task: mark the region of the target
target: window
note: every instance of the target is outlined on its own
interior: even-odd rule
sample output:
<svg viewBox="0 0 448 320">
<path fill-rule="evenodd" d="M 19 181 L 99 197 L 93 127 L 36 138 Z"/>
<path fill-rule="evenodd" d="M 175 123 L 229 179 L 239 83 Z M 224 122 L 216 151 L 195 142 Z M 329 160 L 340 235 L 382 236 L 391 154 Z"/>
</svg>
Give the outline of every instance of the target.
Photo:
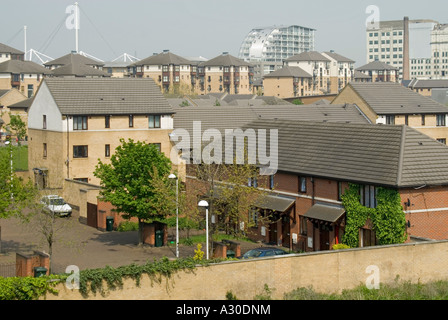
<svg viewBox="0 0 448 320">
<path fill-rule="evenodd" d="M 421 115 L 421 125 L 424 126 L 425 124 L 425 115 L 423 115 L 425 114 Z"/>
<path fill-rule="evenodd" d="M 73 146 L 73 158 L 87 158 L 88 156 L 88 146 Z"/>
<path fill-rule="evenodd" d="M 376 192 L 377 192 L 375 187 L 370 185 L 361 185 L 360 188 L 360 203 L 364 206 L 370 208 L 376 208 L 377 205 L 376 200 Z"/>
<path fill-rule="evenodd" d="M 159 128 L 161 127 L 160 123 L 161 117 L 160 115 L 150 115 L 149 118 L 149 128 Z"/>
<path fill-rule="evenodd" d="M 393 115 L 387 115 L 386 118 L 386 124 L 390 125 L 394 125 L 395 123 L 395 116 Z"/>
<path fill-rule="evenodd" d="M 257 178 L 253 177 L 254 178 L 248 178 L 248 186 L 250 187 L 254 187 L 255 189 L 258 185 L 258 181 Z"/>
<path fill-rule="evenodd" d="M 274 175 L 270 175 L 270 182 L 269 180 L 270 186 L 269 184 L 270 189 L 274 189 Z"/>
<path fill-rule="evenodd" d="M 47 120 L 46 115 L 43 115 L 43 129 L 47 129 Z"/>
<path fill-rule="evenodd" d="M 43 157 L 46 158 L 47 156 L 47 143 L 43 143 Z"/>
<path fill-rule="evenodd" d="M 436 125 L 439 126 L 446 126 L 446 118 L 445 114 L 439 114 L 437 115 L 436 116 Z"/>
<path fill-rule="evenodd" d="M 342 201 L 342 195 L 344 194 L 345 190 L 345 188 L 343 188 L 343 183 L 339 181 L 337 184 L 338 188 L 338 201 Z"/>
<path fill-rule="evenodd" d="M 31 98 L 32 97 L 34 92 L 34 88 L 33 84 L 29 84 L 28 87 L 28 98 Z"/>
<path fill-rule="evenodd" d="M 438 138 L 437 141 L 441 143 L 446 145 L 446 138 Z"/>
<path fill-rule="evenodd" d="M 110 157 L 110 146 L 111 145 L 107 144 L 105 146 L 105 157 Z"/>
<path fill-rule="evenodd" d="M 153 143 L 149 144 L 155 146 L 158 151 L 161 152 L 161 143 Z"/>
<path fill-rule="evenodd" d="M 163 65 L 162 67 L 162 71 L 164 72 L 168 72 L 168 66 L 167 65 Z"/>
<path fill-rule="evenodd" d="M 129 126 L 131 129 L 134 125 L 134 120 L 133 115 L 129 115 Z"/>
<path fill-rule="evenodd" d="M 405 125 L 409 125 L 409 116 L 407 115 L 405 115 Z"/>
<path fill-rule="evenodd" d="M 300 234 L 303 235 L 307 235 L 307 218 L 303 216 L 299 216 L 300 226 Z"/>
<path fill-rule="evenodd" d="M 110 128 L 110 117 L 111 116 L 107 115 L 105 117 L 105 128 Z"/>
<path fill-rule="evenodd" d="M 87 130 L 87 117 L 85 116 L 74 116 L 73 119 L 73 130 Z"/>
<path fill-rule="evenodd" d="M 258 227 L 258 210 L 254 209 L 251 209 L 250 212 L 250 220 L 252 223 L 251 227 Z"/>
<path fill-rule="evenodd" d="M 73 180 L 81 182 L 88 183 L 88 178 L 74 178 Z"/>
<path fill-rule="evenodd" d="M 304 177 L 300 177 L 299 180 L 299 190 L 300 192 L 305 193 L 306 191 L 306 178 Z"/>
</svg>

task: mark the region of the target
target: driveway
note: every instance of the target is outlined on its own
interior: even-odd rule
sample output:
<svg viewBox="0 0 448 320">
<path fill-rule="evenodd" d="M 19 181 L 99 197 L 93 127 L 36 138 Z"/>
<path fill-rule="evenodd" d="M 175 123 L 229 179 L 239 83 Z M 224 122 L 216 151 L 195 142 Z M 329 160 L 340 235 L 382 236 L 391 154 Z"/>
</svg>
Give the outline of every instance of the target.
<svg viewBox="0 0 448 320">
<path fill-rule="evenodd" d="M 164 257 L 175 258 L 175 244 L 158 248 L 147 245 L 138 245 L 138 231 L 120 232 L 116 231 L 108 232 L 103 232 L 78 222 L 78 217 L 74 216 L 59 219 L 55 229 L 56 240 L 53 246 L 53 256 L 52 263 L 53 273 L 60 273 L 65 272 L 66 266 L 75 265 L 82 269 L 100 268 L 106 266 L 117 267 L 133 263 L 140 264 Z M 48 252 L 48 246 L 42 234 L 38 229 L 42 223 L 34 221 L 23 225 L 18 219 L 0 219 L 1 233 L 1 246 L 0 263 L 11 262 L 15 261 L 15 252 L 21 252 L 26 253 L 35 250 Z M 196 246 L 179 245 L 179 257 L 193 257 Z M 261 246 L 260 244 L 241 242 L 242 254 L 250 249 Z M 170 229 L 167 237 L 175 239 L 175 229 Z M 180 237 L 184 236 L 181 231 Z"/>
</svg>

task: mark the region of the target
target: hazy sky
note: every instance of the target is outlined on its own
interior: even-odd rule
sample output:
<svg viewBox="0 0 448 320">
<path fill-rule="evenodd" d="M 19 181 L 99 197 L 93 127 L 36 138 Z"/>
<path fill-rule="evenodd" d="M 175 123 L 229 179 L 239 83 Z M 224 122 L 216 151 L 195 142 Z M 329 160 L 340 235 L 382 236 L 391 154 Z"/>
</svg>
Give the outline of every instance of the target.
<svg viewBox="0 0 448 320">
<path fill-rule="evenodd" d="M 365 23 L 370 14 L 365 11 L 370 4 L 378 7 L 381 20 L 397 20 L 407 16 L 411 19 L 431 19 L 448 24 L 448 0 L 410 0 L 406 1 L 386 0 L 341 0 L 337 1 L 303 0 L 224 0 L 78 0 L 81 10 L 79 38 L 79 49 L 105 61 L 112 60 L 126 52 L 141 59 L 166 49 L 181 56 L 203 56 L 210 59 L 226 51 L 235 56 L 238 55 L 240 45 L 249 31 L 254 27 L 295 24 L 316 29 L 316 51 L 333 50 L 356 61 L 357 67 L 366 63 Z M 62 56 L 75 49 L 75 31 L 66 29 L 66 21 L 69 16 L 66 12 L 67 6 L 74 4 L 75 0 L 0 0 L 0 42 L 24 50 L 23 26 L 27 25 L 27 46 L 55 58 Z"/>
</svg>

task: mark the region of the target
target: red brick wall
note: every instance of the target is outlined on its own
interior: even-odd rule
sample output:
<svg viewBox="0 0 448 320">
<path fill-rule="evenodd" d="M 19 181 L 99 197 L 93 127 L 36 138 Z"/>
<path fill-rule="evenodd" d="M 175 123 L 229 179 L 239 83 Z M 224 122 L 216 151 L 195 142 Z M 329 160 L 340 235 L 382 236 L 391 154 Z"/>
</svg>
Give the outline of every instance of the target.
<svg viewBox="0 0 448 320">
<path fill-rule="evenodd" d="M 123 218 L 119 212 L 114 211 L 115 207 L 109 202 L 105 202 L 98 199 L 97 209 L 98 211 L 97 217 L 97 221 L 98 229 L 102 230 L 106 230 L 106 216 L 110 216 L 114 217 L 114 229 L 118 227 L 120 223 L 124 221 L 128 221 L 128 220 Z M 137 218 L 134 217 L 130 219 L 130 221 L 134 222 L 138 222 Z"/>
<path fill-rule="evenodd" d="M 413 188 L 403 189 L 400 190 L 400 194 L 403 207 L 406 213 L 406 220 L 410 222 L 410 227 L 406 230 L 410 236 L 415 236 L 439 240 L 448 239 L 448 186 L 440 186 L 438 187 L 426 187 L 417 190 Z M 407 206 L 408 198 L 410 202 L 410 206 Z M 437 209 L 445 208 L 447 210 L 437 210 Z"/>
</svg>

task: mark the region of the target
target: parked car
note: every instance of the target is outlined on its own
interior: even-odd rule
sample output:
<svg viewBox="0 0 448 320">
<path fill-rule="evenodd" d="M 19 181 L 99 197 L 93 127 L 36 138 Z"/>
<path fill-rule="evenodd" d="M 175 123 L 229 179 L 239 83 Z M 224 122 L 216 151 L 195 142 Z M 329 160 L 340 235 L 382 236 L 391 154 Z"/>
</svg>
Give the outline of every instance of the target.
<svg viewBox="0 0 448 320">
<path fill-rule="evenodd" d="M 44 210 L 50 213 L 52 213 L 58 216 L 65 216 L 70 217 L 72 213 L 72 208 L 65 201 L 62 197 L 55 195 L 47 195 L 47 196 L 42 197 L 41 202 L 44 206 Z"/>
<path fill-rule="evenodd" d="M 243 255 L 242 255 L 241 259 L 247 259 L 264 257 L 282 255 L 288 254 L 287 252 L 281 249 L 274 247 L 259 247 L 261 248 L 256 248 L 248 251 Z"/>
</svg>

